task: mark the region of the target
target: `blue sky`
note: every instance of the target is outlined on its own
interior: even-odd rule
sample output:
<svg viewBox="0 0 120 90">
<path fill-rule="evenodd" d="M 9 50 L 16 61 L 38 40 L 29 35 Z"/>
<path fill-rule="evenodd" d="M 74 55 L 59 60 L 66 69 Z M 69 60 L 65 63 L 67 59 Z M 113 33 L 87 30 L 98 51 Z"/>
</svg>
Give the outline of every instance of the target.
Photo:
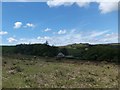
<svg viewBox="0 0 120 90">
<path fill-rule="evenodd" d="M 8 2 L 4 2 L 3 4 L 2 2 L 2 30 L 0 34 L 2 37 L 2 44 L 5 45 L 11 45 L 23 43 L 43 43 L 47 40 L 50 44 L 51 45 L 65 45 L 75 43 L 89 43 L 93 44 L 104 43 L 117 43 L 118 37 L 118 12 L 113 4 L 110 3 L 108 6 L 103 4 L 97 3 L 91 3 L 87 4 L 79 3 L 81 4 L 75 3 L 61 3 L 63 4 L 56 3 L 58 4 L 47 2 L 20 2 L 16 2 L 12 3 Z"/>
</svg>

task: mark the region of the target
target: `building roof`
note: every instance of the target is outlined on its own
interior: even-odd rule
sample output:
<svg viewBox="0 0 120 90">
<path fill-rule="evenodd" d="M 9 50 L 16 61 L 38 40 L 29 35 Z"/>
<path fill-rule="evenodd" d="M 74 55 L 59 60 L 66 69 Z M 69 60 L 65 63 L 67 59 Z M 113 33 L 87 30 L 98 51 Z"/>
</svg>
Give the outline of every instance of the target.
<svg viewBox="0 0 120 90">
<path fill-rule="evenodd" d="M 61 53 L 58 53 L 57 57 L 64 57 L 65 55 L 64 54 L 60 52 Z"/>
</svg>

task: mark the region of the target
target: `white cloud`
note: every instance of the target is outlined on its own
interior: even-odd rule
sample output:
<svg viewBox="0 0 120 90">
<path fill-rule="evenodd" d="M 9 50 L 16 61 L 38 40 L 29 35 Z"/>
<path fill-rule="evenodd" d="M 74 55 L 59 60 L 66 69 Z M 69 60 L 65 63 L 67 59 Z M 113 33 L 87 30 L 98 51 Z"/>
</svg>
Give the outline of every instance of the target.
<svg viewBox="0 0 120 90">
<path fill-rule="evenodd" d="M 99 6 L 98 7 L 102 14 L 104 14 L 114 11 L 118 10 L 118 1 L 120 1 L 120 0 L 68 0 L 70 1 L 66 0 L 48 0 L 47 3 L 48 6 L 51 7 L 57 7 L 62 5 L 67 6 L 71 5 L 76 4 L 80 7 L 85 7 L 90 6 L 88 5 L 92 2 L 95 2 L 99 4 Z"/>
<path fill-rule="evenodd" d="M 39 40 L 47 40 L 51 38 L 48 36 L 40 37 L 40 36 L 36 38 Z"/>
<path fill-rule="evenodd" d="M 15 22 L 14 24 L 14 28 L 17 29 L 18 29 L 22 27 L 22 22 Z"/>
<path fill-rule="evenodd" d="M 42 38 L 43 37 L 38 36 L 40 37 L 37 37 L 38 40 Z"/>
<path fill-rule="evenodd" d="M 48 6 L 51 7 L 62 6 L 60 5 L 68 6 L 73 4 L 75 2 L 69 2 L 66 0 L 48 0 L 47 3 Z"/>
<path fill-rule="evenodd" d="M 37 40 L 39 40 L 39 42 L 43 43 L 47 40 L 48 41 L 52 41 L 52 38 L 48 36 L 40 37 L 41 36 L 37 37 Z"/>
<path fill-rule="evenodd" d="M 66 34 L 66 30 L 60 30 L 59 29 L 58 34 Z"/>
<path fill-rule="evenodd" d="M 52 38 L 48 36 L 44 36 L 44 37 L 39 36 L 36 38 L 30 38 L 32 39 L 28 38 L 22 38 L 18 40 L 17 44 L 25 44 L 23 43 L 27 44 L 32 43 L 30 44 L 37 43 L 45 43 L 46 40 L 50 42 L 52 42 Z"/>
<path fill-rule="evenodd" d="M 106 30 L 104 31 L 98 31 L 100 32 L 96 31 L 91 32 L 91 36 L 89 36 L 93 38 L 96 37 L 101 36 L 107 33 L 108 32 L 110 31 Z"/>
<path fill-rule="evenodd" d="M 2 0 L 2 2 L 44 2 L 48 0 L 46 0 Z"/>
<path fill-rule="evenodd" d="M 50 28 L 46 28 L 44 31 L 47 32 L 52 30 Z"/>
<path fill-rule="evenodd" d="M 118 10 L 118 3 L 116 2 L 111 2 L 113 3 L 107 2 L 109 3 L 99 2 L 99 9 L 101 12 L 101 13 L 105 14 L 110 12 Z"/>
<path fill-rule="evenodd" d="M 76 4 L 80 7 L 88 7 L 90 3 L 91 2 L 76 2 Z"/>
<path fill-rule="evenodd" d="M 24 24 L 21 22 L 15 22 L 14 24 L 14 28 L 17 29 L 24 27 L 25 28 L 29 28 L 27 27 L 34 28 L 35 26 L 35 25 L 31 23 L 26 23 L 25 26 L 21 26 Z"/>
<path fill-rule="evenodd" d="M 25 27 L 29 27 L 34 28 L 35 26 L 35 25 L 31 23 L 27 23 Z"/>
<path fill-rule="evenodd" d="M 120 0 L 54 0 L 58 2 L 60 1 L 61 3 L 61 1 L 66 2 L 93 2 L 97 1 L 108 2 L 118 2 Z M 2 2 L 42 2 L 51 1 L 55 1 L 53 0 L 2 0 Z"/>
<path fill-rule="evenodd" d="M 99 4 L 99 6 L 98 7 L 102 14 L 110 13 L 110 12 L 118 10 L 118 3 L 120 0 L 3 0 L 3 2 L 47 2 L 47 5 L 50 7 L 57 7 L 62 5 L 66 6 L 70 6 L 71 5 L 76 4 L 81 7 L 85 7 L 90 6 L 88 5 L 92 2 L 95 2 Z"/>
<path fill-rule="evenodd" d="M 63 35 L 46 36 L 39 36 L 35 38 L 29 39 L 31 38 L 26 38 L 18 40 L 17 44 L 24 43 L 28 44 L 31 43 L 45 43 L 46 39 L 48 41 L 50 45 L 62 46 L 65 45 L 76 43 L 85 43 L 96 44 L 111 43 L 117 43 L 118 41 L 118 34 L 116 33 L 109 33 L 109 31 L 105 30 L 101 31 L 97 31 L 93 33 L 89 32 L 85 33 L 87 32 L 78 32 L 78 31 L 74 29 L 72 30 L 68 30 L 70 31 Z M 100 34 L 97 34 L 98 33 Z"/>
<path fill-rule="evenodd" d="M 9 33 L 5 31 L 0 31 L 0 35 L 5 35 Z"/>
<path fill-rule="evenodd" d="M 15 38 L 11 37 L 10 37 L 7 39 L 9 43 L 12 43 L 17 41 Z"/>
<path fill-rule="evenodd" d="M 103 40 L 104 42 L 108 42 L 111 41 L 111 43 L 118 42 L 118 33 L 110 33 L 105 35 Z"/>
<path fill-rule="evenodd" d="M 89 33 L 89 36 L 84 37 L 84 39 L 82 40 L 87 41 L 92 44 L 97 44 L 110 43 L 117 43 L 118 41 L 118 34 L 116 33 L 108 33 L 110 32 L 106 30 L 104 31 L 99 32 L 101 31 L 96 32 L 96 34 L 94 33 L 95 34 L 91 33 Z"/>
</svg>

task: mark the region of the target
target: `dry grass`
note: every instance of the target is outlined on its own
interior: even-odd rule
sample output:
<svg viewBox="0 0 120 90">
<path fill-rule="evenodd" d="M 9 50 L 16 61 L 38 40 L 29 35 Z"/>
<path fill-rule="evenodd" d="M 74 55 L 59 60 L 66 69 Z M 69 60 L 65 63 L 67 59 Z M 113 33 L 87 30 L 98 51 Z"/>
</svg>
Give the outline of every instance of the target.
<svg viewBox="0 0 120 90">
<path fill-rule="evenodd" d="M 118 67 L 117 65 L 113 63 L 102 62 L 98 62 L 80 61 L 73 61 L 69 60 L 59 61 L 59 62 L 52 59 L 37 58 L 36 60 L 30 59 L 32 60 L 21 60 L 13 58 L 3 57 L 3 88 L 117 88 L 118 86 Z"/>
</svg>

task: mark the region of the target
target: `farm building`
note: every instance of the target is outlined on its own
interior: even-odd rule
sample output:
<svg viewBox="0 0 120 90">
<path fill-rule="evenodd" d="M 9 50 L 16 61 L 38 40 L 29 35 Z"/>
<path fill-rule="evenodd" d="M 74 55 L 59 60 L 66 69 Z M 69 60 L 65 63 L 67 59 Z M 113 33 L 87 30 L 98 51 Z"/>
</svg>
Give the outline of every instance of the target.
<svg viewBox="0 0 120 90">
<path fill-rule="evenodd" d="M 66 56 L 64 54 L 60 52 L 61 53 L 57 53 L 59 54 L 55 57 L 58 59 L 64 58 Z"/>
</svg>

